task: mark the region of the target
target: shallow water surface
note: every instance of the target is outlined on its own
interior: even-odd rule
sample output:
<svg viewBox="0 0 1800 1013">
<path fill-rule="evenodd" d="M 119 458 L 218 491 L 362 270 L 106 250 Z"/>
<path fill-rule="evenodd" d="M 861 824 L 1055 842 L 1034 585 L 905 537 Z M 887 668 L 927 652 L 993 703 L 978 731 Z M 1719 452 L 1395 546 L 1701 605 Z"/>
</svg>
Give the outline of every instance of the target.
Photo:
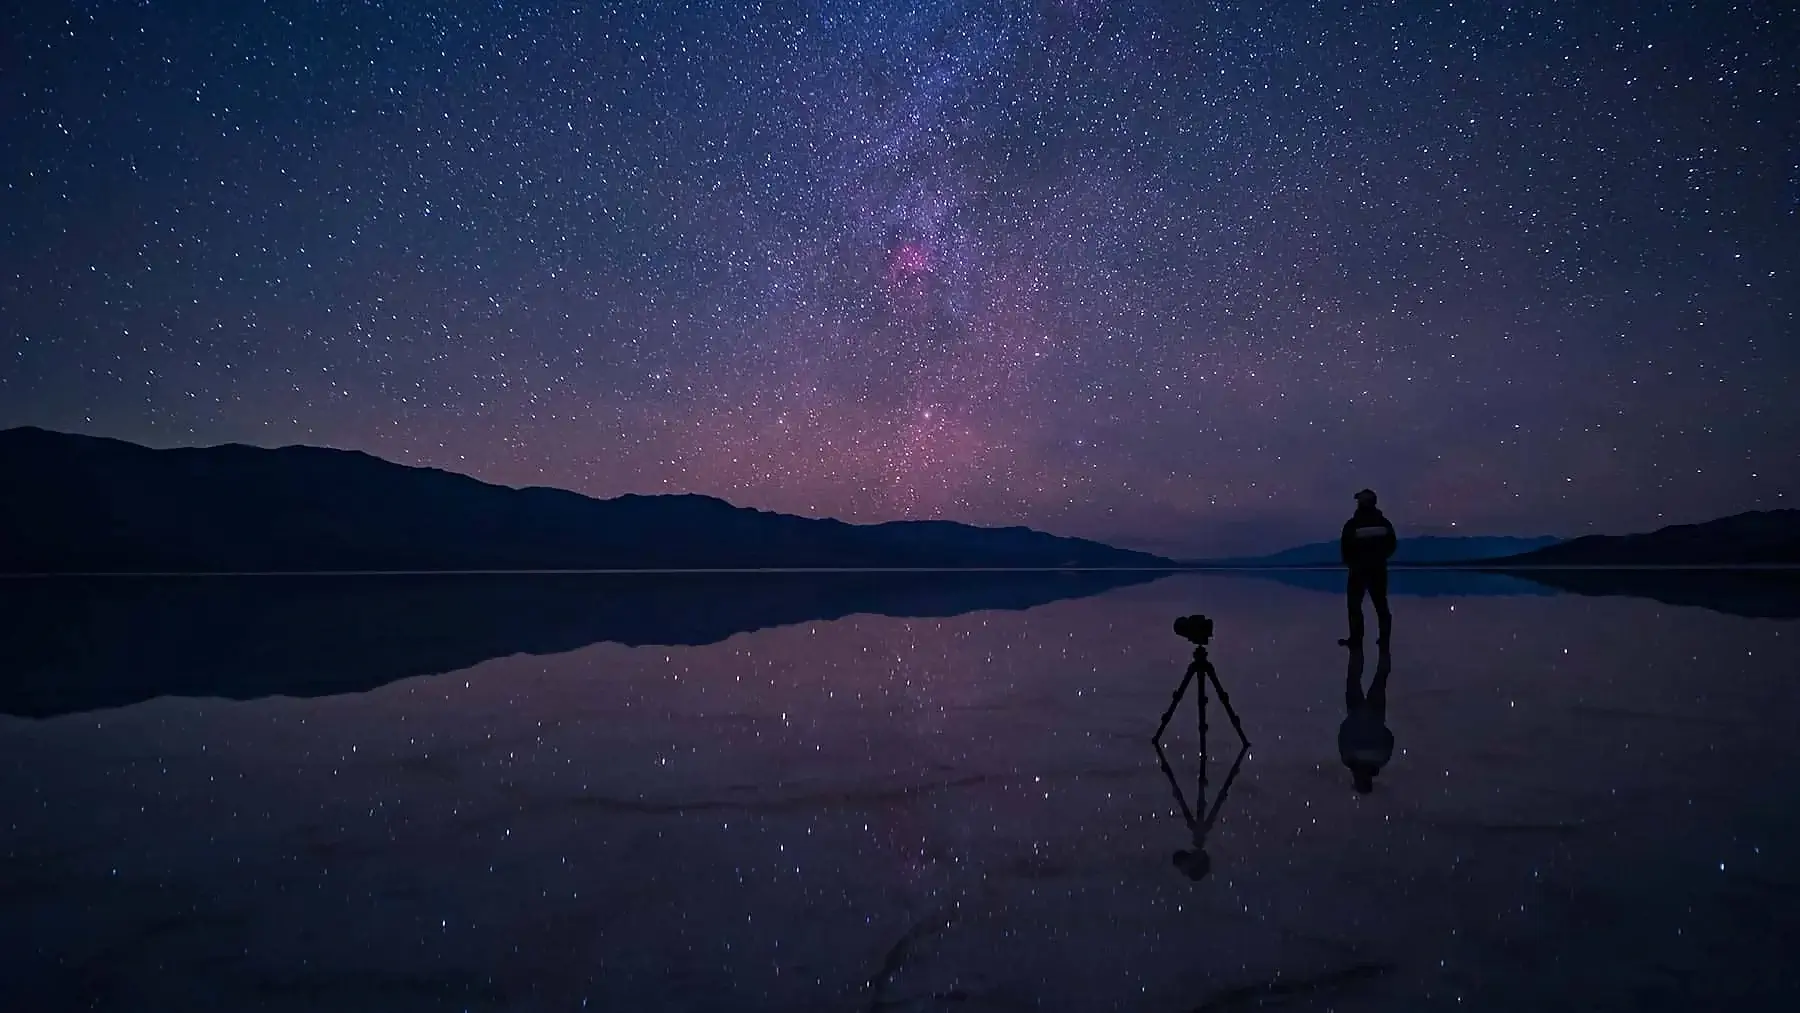
<svg viewBox="0 0 1800 1013">
<path fill-rule="evenodd" d="M 33 626 L 13 630 L 0 728 L 0 1006 L 23 1010 L 842 1010 L 1628 1009 L 1787 1005 L 1800 990 L 1784 941 L 1799 929 L 1800 623 L 1625 596 L 1579 596 L 1474 583 L 1397 596 L 1386 719 L 1397 746 L 1370 794 L 1357 794 L 1337 751 L 1348 675 L 1339 598 L 1245 575 L 1181 575 L 1156 579 L 852 589 L 743 584 L 697 592 L 631 586 L 310 590 L 307 604 L 259 589 L 33 594 Z M 1218 623 L 1211 658 L 1252 743 L 1198 847 L 1183 808 L 1204 824 L 1239 746 L 1214 693 L 1203 767 L 1191 689 L 1166 737 L 1171 780 L 1148 741 L 1190 656 L 1169 621 L 1199 610 Z M 636 602 L 635 638 L 591 617 L 618 601 Z M 202 622 L 221 595 L 238 603 L 227 628 Z"/>
</svg>

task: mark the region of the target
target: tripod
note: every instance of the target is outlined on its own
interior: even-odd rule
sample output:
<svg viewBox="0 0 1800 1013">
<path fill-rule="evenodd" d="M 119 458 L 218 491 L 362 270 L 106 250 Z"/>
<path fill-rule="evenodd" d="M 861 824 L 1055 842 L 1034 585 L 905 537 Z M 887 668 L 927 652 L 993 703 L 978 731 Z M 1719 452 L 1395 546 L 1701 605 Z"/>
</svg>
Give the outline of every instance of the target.
<svg viewBox="0 0 1800 1013">
<path fill-rule="evenodd" d="M 1170 704 L 1162 716 L 1158 727 L 1151 740 L 1160 753 L 1160 740 L 1190 683 L 1199 677 L 1197 710 L 1201 752 L 1205 756 L 1206 747 L 1208 702 L 1206 684 L 1210 680 L 1244 748 L 1250 745 L 1239 718 L 1230 702 L 1229 697 L 1208 657 L 1206 643 L 1197 643 L 1190 663 L 1181 682 L 1173 692 Z"/>
</svg>

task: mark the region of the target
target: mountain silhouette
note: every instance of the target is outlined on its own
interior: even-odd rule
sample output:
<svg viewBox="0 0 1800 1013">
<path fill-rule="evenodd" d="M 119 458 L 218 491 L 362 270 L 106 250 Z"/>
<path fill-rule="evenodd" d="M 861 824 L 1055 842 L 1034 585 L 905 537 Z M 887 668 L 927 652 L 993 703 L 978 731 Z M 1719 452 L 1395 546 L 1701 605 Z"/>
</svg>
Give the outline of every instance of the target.
<svg viewBox="0 0 1800 1013">
<path fill-rule="evenodd" d="M 861 524 L 764 512 L 697 495 L 627 495 L 601 501 L 557 488 L 509 488 L 441 470 L 396 464 L 359 452 L 302 446 L 267 449 L 234 444 L 202 448 L 152 449 L 127 442 L 26 427 L 0 431 L 0 573 L 285 572 L 625 569 L 1088 567 L 1168 566 L 1168 560 L 1087 540 L 1054 536 L 1021 527 L 987 528 L 935 520 Z"/>
<path fill-rule="evenodd" d="M 1426 536 L 1400 537 L 1392 565 L 1435 565 L 1461 561 L 1482 560 L 1539 549 L 1559 542 L 1556 537 L 1470 536 Z M 1341 562 L 1339 541 L 1332 540 L 1305 544 L 1263 556 L 1237 557 L 1206 561 L 1207 565 L 1230 566 L 1340 566 Z"/>
<path fill-rule="evenodd" d="M 1154 572 L 1075 572 L 671 574 L 442 574 L 355 576 L 0 578 L 0 713 L 34 718 L 123 706 L 159 696 L 251 699 L 269 696 L 309 697 L 366 691 L 399 679 L 457 671 L 500 656 L 558 654 L 603 641 L 627 645 L 705 645 L 756 629 L 867 614 L 901 617 L 944 617 L 985 610 L 1023 610 L 1057 600 L 1089 596 L 1164 576 Z"/>
<path fill-rule="evenodd" d="M 1558 592 L 1551 587 L 1525 579 L 1527 575 L 1459 569 L 1401 569 L 1390 571 L 1388 589 L 1391 596 L 1422 597 L 1459 597 L 1552 596 Z M 1341 598 L 1346 591 L 1346 574 L 1343 569 L 1260 567 L 1247 567 L 1232 571 L 1230 576 L 1272 581 L 1286 586 L 1329 594 Z"/>
<path fill-rule="evenodd" d="M 1513 566 L 1713 566 L 1800 565 L 1800 508 L 1742 513 L 1701 523 L 1669 526 L 1647 533 L 1616 536 L 1594 535 L 1575 538 L 1529 552 L 1481 561 L 1479 565 L 1496 568 Z"/>
</svg>

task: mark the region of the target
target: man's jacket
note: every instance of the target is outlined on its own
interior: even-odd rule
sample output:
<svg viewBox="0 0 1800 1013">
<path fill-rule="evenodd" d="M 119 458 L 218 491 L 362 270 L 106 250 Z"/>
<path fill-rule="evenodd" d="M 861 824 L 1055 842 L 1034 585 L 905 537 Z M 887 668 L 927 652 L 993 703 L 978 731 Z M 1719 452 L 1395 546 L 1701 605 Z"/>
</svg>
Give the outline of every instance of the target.
<svg viewBox="0 0 1800 1013">
<path fill-rule="evenodd" d="M 1392 525 L 1378 508 L 1360 508 L 1344 525 L 1340 541 L 1341 557 L 1346 566 L 1355 569 L 1371 569 L 1384 567 L 1397 547 L 1397 536 Z"/>
</svg>

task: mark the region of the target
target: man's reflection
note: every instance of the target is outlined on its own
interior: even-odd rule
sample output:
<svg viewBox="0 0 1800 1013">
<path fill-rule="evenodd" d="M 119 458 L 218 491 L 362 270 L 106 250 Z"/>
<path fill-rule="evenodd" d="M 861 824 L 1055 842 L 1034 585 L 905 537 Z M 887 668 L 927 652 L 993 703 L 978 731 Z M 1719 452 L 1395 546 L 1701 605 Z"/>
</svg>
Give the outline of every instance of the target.
<svg viewBox="0 0 1800 1013">
<path fill-rule="evenodd" d="M 1350 650 L 1346 686 L 1346 716 L 1338 730 L 1338 745 L 1342 761 L 1351 773 L 1357 793 L 1366 794 L 1373 790 L 1374 779 L 1393 756 L 1394 737 L 1386 724 L 1387 684 L 1392 662 L 1389 648 L 1384 644 L 1379 648 L 1376 671 L 1366 693 L 1362 683 L 1365 660 L 1360 645 Z"/>
</svg>

